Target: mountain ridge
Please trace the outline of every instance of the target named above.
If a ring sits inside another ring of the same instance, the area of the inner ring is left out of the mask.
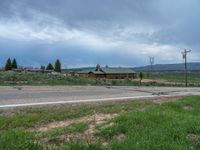
[[[175,72],[183,72],[185,69],[184,63],[179,63],[175,64],[157,64],[153,65],[153,71],[162,72],[172,71]],[[200,62],[191,62],[193,63],[188,63],[188,71],[200,72]],[[133,70],[138,72],[140,71],[144,71],[146,72],[151,71],[151,66],[149,65],[145,66],[137,67],[119,67],[122,68],[128,68],[133,69]],[[83,67],[81,68],[75,68],[67,69],[63,69],[63,71],[76,71],[74,72],[86,70],[95,69],[95,67]],[[112,68],[116,68],[118,67],[114,67]]]
[[[182,63],[179,63],[175,64],[157,64],[153,65],[153,71],[184,71],[185,69],[185,65]],[[192,62],[194,63],[190,63],[186,64],[188,65],[188,71],[200,71],[200,62]],[[145,66],[132,68],[136,71],[151,71],[151,66],[149,65]]]

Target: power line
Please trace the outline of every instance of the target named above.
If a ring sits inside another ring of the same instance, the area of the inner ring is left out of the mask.
[[[187,54],[191,52],[191,50],[189,50],[185,49],[182,53],[181,51],[184,61],[185,69],[185,85],[187,88],[188,84],[188,70],[187,67],[188,69],[187,64]]]
[[[153,72],[153,67],[155,58],[153,57],[149,57],[150,62],[149,60],[151,68],[151,72]]]

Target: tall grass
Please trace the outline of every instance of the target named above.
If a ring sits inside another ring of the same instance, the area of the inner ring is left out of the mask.
[[[112,104],[87,105],[83,106],[75,106],[71,107],[65,106],[59,106],[48,108],[37,108],[18,110],[12,112],[11,110],[1,112],[0,121],[0,149],[13,150],[24,150],[31,149],[29,150],[50,149],[65,149],[69,150],[73,149],[96,150],[104,149],[113,150],[123,150],[138,149],[143,150],[162,149],[166,150],[171,149],[179,150],[200,149],[200,96],[193,96],[180,99],[180,100],[172,102],[160,104],[156,104],[150,101],[139,101],[127,102]],[[65,134],[81,133],[87,130],[88,125],[82,122],[73,124],[70,126],[53,129],[42,135],[43,138],[49,138],[50,143],[41,144],[40,137],[38,140],[38,133],[26,130],[35,126],[44,125],[49,122],[60,120],[66,120],[72,118],[77,118],[88,115],[92,115],[94,112],[99,113],[119,113],[121,114],[108,122],[109,126],[105,126],[106,124],[99,125],[95,128],[99,129],[93,134],[96,139],[102,139],[108,143],[105,147],[101,140],[97,141],[97,140],[86,139],[85,136],[75,140],[58,142],[56,147],[51,145],[51,142],[55,143],[58,136]],[[118,137],[122,134],[121,138]]]

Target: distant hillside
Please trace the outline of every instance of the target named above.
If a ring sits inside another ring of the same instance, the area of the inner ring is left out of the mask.
[[[184,71],[184,65],[183,63],[181,64],[157,64],[153,66],[153,70],[156,71],[164,72],[165,71],[174,71],[174,72],[176,71],[181,72],[179,71]],[[188,70],[190,71],[199,72],[200,70],[200,63],[188,63]],[[151,66],[149,65],[150,66],[147,66],[132,68],[136,71],[149,71],[151,70]]]
[[[184,64],[182,63],[180,64],[157,64],[153,66],[153,70],[155,71],[162,72],[174,71],[172,72],[180,72],[184,71]],[[194,72],[200,72],[200,63],[188,63],[188,70]],[[62,71],[65,72],[75,71],[76,72],[86,70],[92,70],[96,68],[94,67],[84,67],[82,68],[63,69]],[[137,72],[142,71],[147,71],[147,72],[151,70],[151,66],[142,66],[144,67],[141,67],[129,68],[132,69]]]

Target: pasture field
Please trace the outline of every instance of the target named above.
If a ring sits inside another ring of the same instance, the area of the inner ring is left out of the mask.
[[[0,74],[0,86],[31,85],[36,85],[34,86],[43,85],[96,85],[100,85],[127,86],[140,86],[140,82],[138,77],[138,79],[131,80],[127,79],[122,80],[116,79],[102,79],[86,78],[76,77],[64,76],[63,74],[51,75],[53,74],[32,73],[27,73],[5,72],[1,71]],[[185,78],[184,73],[152,73],[154,74],[148,73],[144,73],[144,77],[142,81],[142,85],[145,86],[184,86],[185,82]],[[188,80],[189,86],[194,87],[199,87],[200,85],[200,74],[196,73],[189,73],[188,76]]]
[[[185,82],[185,74],[183,73],[154,73],[152,74],[145,74],[145,78],[148,79],[158,80],[159,82],[159,80],[162,81],[172,82],[183,83]],[[197,85],[195,86],[200,86],[200,73],[188,73],[188,83],[192,86]]]
[[[34,108],[14,109],[0,110],[0,149],[9,150],[13,149],[20,150],[30,149],[35,150],[47,149],[52,150],[72,149],[97,150],[105,149],[110,150],[120,149],[118,150],[142,149],[146,150],[155,149],[181,149],[185,150],[192,149],[200,149],[200,96],[189,96],[191,97],[156,99],[157,100],[144,100],[132,101],[116,102],[76,105],[62,105]]]
[[[19,85],[17,86],[24,85],[36,85],[34,86],[43,85],[105,85],[124,86],[136,86],[140,85],[139,81],[137,80],[127,80],[129,79],[122,80],[102,79],[87,78],[75,77],[64,76],[63,74],[52,75],[52,74],[32,73],[26,73],[6,72],[0,72],[0,86],[12,86]],[[158,85],[165,85],[156,83],[152,82],[154,83],[145,83],[145,85]]]

